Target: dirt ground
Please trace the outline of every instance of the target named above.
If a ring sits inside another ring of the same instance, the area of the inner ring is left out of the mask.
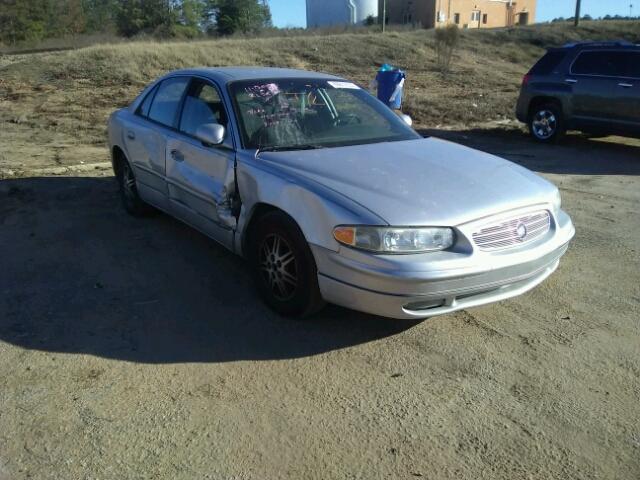
[[[635,480],[640,474],[640,141],[616,139],[592,140],[573,135],[558,147],[537,146],[516,129],[483,131],[426,131],[497,154],[539,172],[561,187],[565,207],[576,223],[577,235],[558,271],[540,287],[517,299],[420,322],[389,320],[332,307],[302,324],[276,316],[258,301],[244,263],[196,232],[161,213],[143,220],[128,217],[119,206],[112,174],[103,164],[23,170],[20,177],[0,181],[0,479],[332,479],[610,479]]]

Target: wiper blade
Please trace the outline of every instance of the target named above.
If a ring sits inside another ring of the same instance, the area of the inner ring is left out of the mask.
[[[281,146],[278,145],[266,146],[258,148],[256,152],[256,157],[259,153],[268,152],[286,151],[307,150],[312,150],[326,148],[325,146],[314,144],[305,144],[301,145],[297,145]]]

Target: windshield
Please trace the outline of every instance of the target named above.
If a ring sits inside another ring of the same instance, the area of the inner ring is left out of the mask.
[[[342,146],[416,139],[421,137],[409,127],[392,111],[365,91],[350,82],[313,79],[279,79],[273,80],[236,82],[230,85],[230,91],[238,114],[241,134],[244,147],[250,149],[275,150],[288,150]]]

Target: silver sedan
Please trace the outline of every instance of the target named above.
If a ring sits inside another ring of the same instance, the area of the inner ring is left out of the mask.
[[[562,210],[558,188],[532,172],[500,158],[434,138],[423,138],[410,127],[410,118],[397,115],[364,90],[348,80],[326,74],[275,68],[205,68],[172,72],[149,85],[129,107],[114,112],[109,121],[109,144],[124,206],[132,215],[142,215],[155,207],[187,223],[248,260],[255,273],[257,288],[268,305],[281,314],[307,317],[329,302],[366,312],[396,318],[424,318],[509,298],[526,292],[545,280],[557,267],[575,232],[569,216]]]

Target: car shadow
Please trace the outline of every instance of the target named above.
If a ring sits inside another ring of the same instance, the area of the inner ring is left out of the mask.
[[[557,144],[544,145],[535,141],[521,129],[513,128],[495,128],[487,129],[453,130],[429,129],[418,130],[422,135],[440,138],[458,143],[508,159],[529,169],[542,173],[588,175],[640,175],[640,140],[617,137],[593,138],[578,133],[570,133]]]
[[[54,352],[89,354],[108,358],[146,363],[203,362],[287,359],[309,356],[389,337],[414,326],[417,322],[385,319],[330,306],[312,319],[297,321],[277,316],[260,302],[253,287],[249,270],[244,261],[192,229],[162,213],[139,219],[127,216],[120,205],[113,178],[73,177],[51,177],[0,180],[0,247],[2,254],[0,281],[0,340],[23,348]]]

